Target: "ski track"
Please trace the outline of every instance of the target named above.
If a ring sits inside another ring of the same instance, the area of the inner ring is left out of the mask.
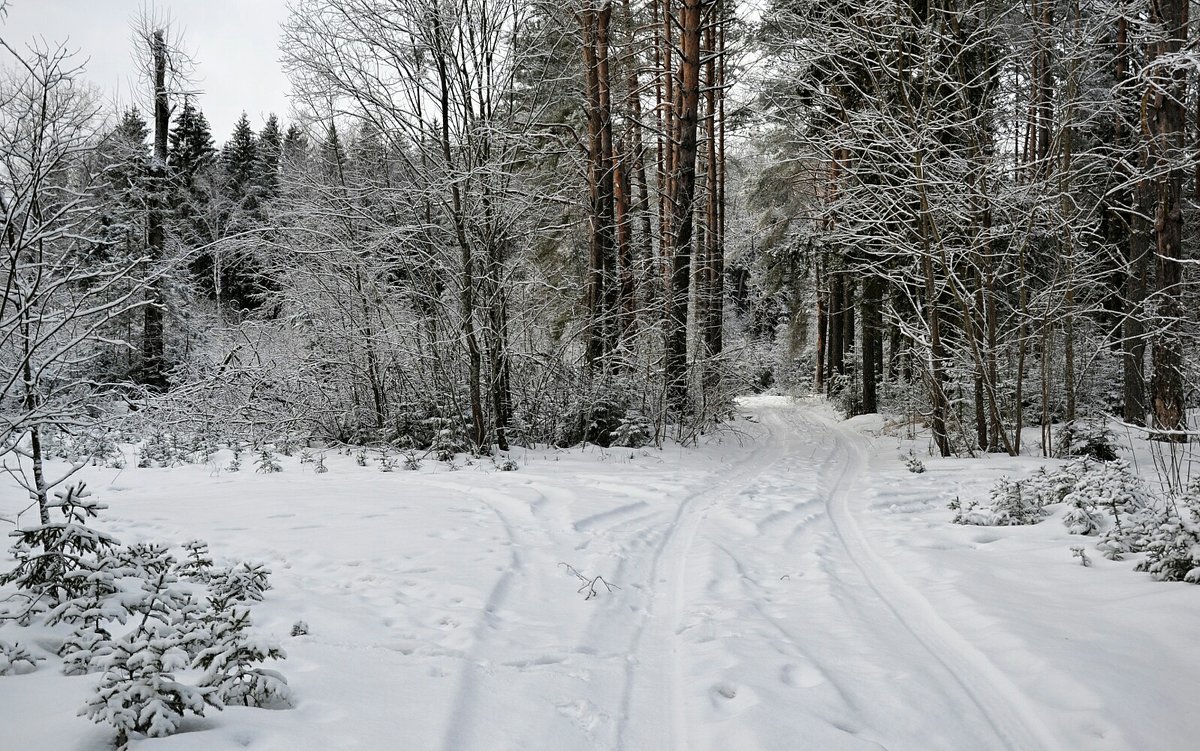
[[[551,474],[534,482],[518,474],[413,475],[416,485],[459,499],[442,510],[462,523],[429,529],[428,536],[451,547],[474,579],[472,586],[438,584],[446,558],[423,552],[414,559],[366,546],[360,560],[334,560],[301,545],[264,551],[286,589],[334,597],[344,623],[361,624],[361,639],[310,640],[321,647],[393,662],[429,676],[457,678],[445,688],[445,715],[403,718],[424,728],[420,735],[446,751],[501,751],[508,749],[659,751],[830,749],[1062,751],[1062,746],[1022,690],[936,610],[874,547],[855,516],[874,512],[856,492],[856,480],[866,468],[870,440],[836,423],[820,402],[750,401],[758,419],[755,440],[701,476],[694,473],[697,462],[661,466],[633,476]],[[587,602],[575,590],[579,582],[560,562],[619,586]],[[129,525],[129,530],[179,536],[183,530],[163,517]],[[376,525],[402,518],[380,503]],[[264,518],[291,525],[292,513],[273,513]],[[290,571],[292,559],[304,560],[303,573]]]
[[[703,483],[669,474],[666,488],[685,488],[666,500],[640,487],[586,477],[536,491],[516,481],[468,491],[497,523],[509,559],[491,585],[460,658],[459,681],[445,721],[443,750],[493,749],[495,737],[520,739],[504,748],[553,748],[569,742],[619,751],[688,751],[705,748],[783,749],[808,740],[830,749],[1007,749],[1011,751],[1059,751],[1061,747],[1018,687],[950,625],[872,546],[855,520],[855,478],[865,468],[866,441],[808,405],[768,408],[760,416],[762,435],[735,463],[715,470]],[[588,576],[600,574],[622,588],[548,616],[539,612],[548,598],[564,598],[574,582],[559,564],[572,554],[586,554]],[[879,707],[879,681],[912,680],[941,712],[896,703]],[[810,737],[760,737],[758,717],[800,712]],[[612,502],[574,512],[573,500],[601,493]],[[778,673],[766,680],[754,675],[764,654],[778,663]],[[520,695],[556,697],[554,701],[517,703]],[[434,488],[462,490],[455,482],[428,482]],[[503,690],[513,681],[524,687],[512,695]],[[596,567],[607,560],[616,567],[607,572]]]

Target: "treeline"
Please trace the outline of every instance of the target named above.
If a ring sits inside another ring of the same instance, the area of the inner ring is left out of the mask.
[[[124,398],[158,424],[270,440],[281,435],[491,451],[515,443],[644,442],[697,434],[729,411],[733,394],[774,383],[825,390],[849,412],[901,411],[929,425],[939,452],[1022,451],[1022,427],[1041,425],[1043,452],[1053,451],[1052,425],[1112,413],[1174,441],[1186,438],[1197,309],[1191,276],[1200,185],[1200,82],[1187,1],[907,0],[882,6],[823,0],[777,0],[759,16],[719,0],[581,0],[569,5],[428,0],[298,0],[282,29],[281,54],[295,94],[291,122],[242,120],[218,149],[168,27],[145,21],[137,34],[147,73],[144,106],[113,116],[101,107],[62,48],[11,46],[0,106],[5,293],[0,305],[4,449],[18,447],[36,426],[83,424],[101,405]]]

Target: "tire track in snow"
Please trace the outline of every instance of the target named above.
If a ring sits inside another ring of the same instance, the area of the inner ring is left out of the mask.
[[[681,689],[683,682],[679,651],[687,593],[688,556],[699,528],[710,510],[724,499],[737,495],[760,475],[787,454],[771,425],[764,425],[768,435],[761,437],[759,445],[767,447],[768,453],[754,452],[739,462],[716,485],[691,493],[680,501],[650,556],[646,590],[652,594],[629,641],[624,687],[619,707],[615,744],[617,751],[688,751],[687,722]],[[659,583],[667,584],[667,592],[656,591]]]
[[[865,466],[860,436],[838,426],[823,421],[816,424],[826,429],[835,442],[833,456],[842,455],[833,465],[836,471],[827,496],[827,509],[833,528],[853,563],[871,589],[894,615],[896,619],[955,680],[1006,746],[1016,751],[1062,751],[1062,747],[1021,690],[981,652],[973,646],[934,610],[932,605],[873,550],[848,508],[855,475]]]

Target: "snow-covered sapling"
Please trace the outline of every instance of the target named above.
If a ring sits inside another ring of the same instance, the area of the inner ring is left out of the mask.
[[[193,666],[204,671],[198,683],[200,689],[211,690],[223,704],[262,707],[279,707],[290,706],[292,697],[285,678],[276,671],[258,667],[262,661],[284,659],[287,655],[277,646],[253,638],[246,632],[251,623],[249,609],[239,604],[218,613],[209,626],[210,644],[200,651],[193,662]]]
[[[185,558],[178,566],[179,575],[190,581],[203,583],[208,581],[213,564],[213,560],[209,552],[208,544],[204,541],[199,539],[186,542],[182,545],[185,551]]]
[[[282,468],[273,452],[268,448],[265,447],[260,450],[256,463],[258,473],[277,473],[282,471]]]
[[[366,451],[361,449],[355,453],[355,461],[358,466],[366,466],[368,462]]]
[[[926,470],[925,466],[922,461],[918,458],[914,452],[910,449],[905,459],[905,465],[909,472],[916,474],[924,473]]]
[[[1150,526],[1151,531],[1145,547],[1146,558],[1137,564],[1137,570],[1147,572],[1160,581],[1183,581],[1200,585],[1200,487],[1193,487],[1169,499]]]
[[[1084,547],[1079,545],[1071,546],[1070,549],[1074,558],[1078,558],[1082,566],[1090,568],[1091,562]]]
[[[212,570],[208,586],[208,598],[214,610],[222,611],[236,603],[250,601],[261,601],[266,591],[270,588],[269,578],[271,571],[263,564],[254,564],[242,562],[232,567]]]
[[[57,510],[61,515],[61,520],[29,527],[16,530],[12,534],[18,539],[10,549],[17,566],[0,575],[0,584],[14,583],[25,595],[28,601],[51,605],[91,593],[96,583],[87,576],[99,569],[101,560],[119,543],[114,537],[90,527],[88,523],[107,507],[94,501],[83,482],[57,492],[47,506],[52,515]]]
[[[38,662],[42,661],[46,658],[34,655],[18,643],[9,643],[0,639],[0,676],[26,674],[36,670]]]
[[[135,565],[142,573],[159,572],[140,579],[141,591],[127,598],[123,604],[137,623],[133,631],[112,643],[112,651],[107,657],[107,668],[94,694],[79,713],[98,723],[108,723],[117,730],[117,746],[123,746],[134,732],[156,738],[174,733],[187,712],[203,716],[206,705],[221,706],[212,688],[198,688],[176,681],[175,673],[191,664],[190,652],[198,650],[206,641],[206,635],[200,627],[199,608],[188,593],[178,586],[178,579],[162,554],[149,561],[144,554],[156,551],[148,547]]]
[[[325,466],[324,459],[324,455],[317,458],[314,469],[314,472],[320,474],[328,472],[328,468]]]

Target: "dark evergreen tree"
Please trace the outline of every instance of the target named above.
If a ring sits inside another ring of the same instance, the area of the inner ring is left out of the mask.
[[[343,181],[346,159],[344,150],[335,124],[331,121],[327,128],[325,139],[320,145],[319,158],[324,176],[334,184],[339,184]]]
[[[307,134],[298,125],[292,124],[287,130],[282,142],[281,153],[281,167],[294,170],[308,162],[310,148]]]
[[[169,161],[172,172],[186,188],[191,189],[198,171],[211,163],[216,153],[209,125],[202,111],[196,108],[188,98],[177,116],[175,126],[170,133],[169,154]]]
[[[258,140],[251,127],[247,116],[244,111],[235,125],[231,139],[226,143],[221,153],[221,157],[227,181],[227,188],[231,198],[243,208],[253,209],[253,185],[257,170],[258,154]]]
[[[259,201],[264,202],[277,196],[279,189],[279,168],[283,147],[283,135],[277,117],[271,113],[258,137],[257,150],[256,180],[260,194]]]

